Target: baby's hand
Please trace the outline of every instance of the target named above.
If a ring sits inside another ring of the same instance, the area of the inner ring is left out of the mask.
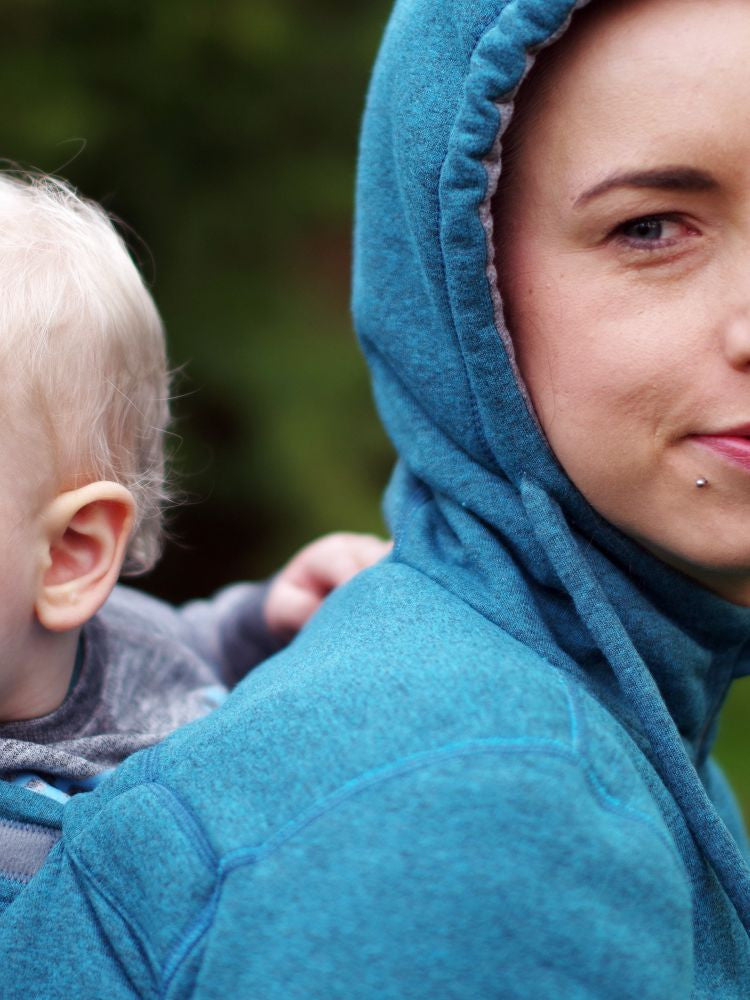
[[[269,588],[264,607],[265,620],[271,632],[281,638],[289,639],[296,634],[318,608],[330,592],[350,579],[359,572],[383,558],[391,549],[392,543],[371,535],[340,532],[324,536],[302,548],[274,577]]]

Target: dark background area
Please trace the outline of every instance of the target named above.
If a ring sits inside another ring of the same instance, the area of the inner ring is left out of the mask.
[[[128,224],[126,236],[165,319],[175,377],[173,468],[182,500],[170,513],[171,541],[158,568],[138,584],[174,602],[207,593],[235,578],[265,578],[305,541],[333,529],[383,531],[379,503],[393,457],[373,411],[365,367],[354,340],[348,309],[352,196],[358,125],[370,66],[390,5],[383,0],[355,4],[334,0],[162,0],[148,5],[114,0],[9,0],[3,7],[1,157],[24,166],[59,173]],[[741,681],[729,701],[718,751],[750,817],[750,768],[747,763],[750,687]]]
[[[265,577],[306,540],[334,528],[383,531],[378,503],[393,457],[374,415],[366,373],[352,334],[348,308],[352,195],[358,124],[369,68],[389,7],[383,2],[354,5],[336,0],[201,0],[162,0],[157,4],[77,0],[19,0],[4,6],[2,77],[6,99],[0,134],[0,155],[22,165],[59,173],[127,223],[126,236],[164,316],[175,377],[173,460],[175,482],[184,500],[170,512],[171,542],[159,567],[143,585],[174,601],[209,592],[233,577]]]

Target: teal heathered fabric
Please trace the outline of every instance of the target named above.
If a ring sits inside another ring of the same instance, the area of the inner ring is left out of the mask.
[[[358,177],[354,310],[382,418],[401,455],[386,505],[397,540],[394,555],[335,594],[291,647],[253,672],[218,711],[131,758],[97,791],[73,799],[62,812],[63,835],[44,866],[0,917],[2,998],[373,998],[496,998],[646,1000],[747,997],[750,992],[750,895],[745,836],[730,791],[709,755],[718,713],[731,681],[749,670],[750,612],[724,603],[656,561],[597,517],[565,476],[539,433],[515,380],[496,307],[485,226],[506,103],[524,73],[528,51],[560,32],[570,12],[570,0],[399,0],[387,29],[368,98]],[[17,820],[29,800],[3,788],[0,815]],[[55,825],[53,815],[26,820]]]

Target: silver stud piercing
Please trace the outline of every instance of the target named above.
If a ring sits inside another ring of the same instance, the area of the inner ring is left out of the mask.
[[[702,488],[708,486],[708,480],[702,477],[695,480],[695,486],[698,488]]]

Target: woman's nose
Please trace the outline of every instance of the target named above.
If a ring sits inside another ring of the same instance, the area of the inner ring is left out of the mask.
[[[736,310],[725,320],[724,329],[724,341],[726,357],[731,366],[738,369],[745,369],[750,367],[750,302],[748,305]]]

